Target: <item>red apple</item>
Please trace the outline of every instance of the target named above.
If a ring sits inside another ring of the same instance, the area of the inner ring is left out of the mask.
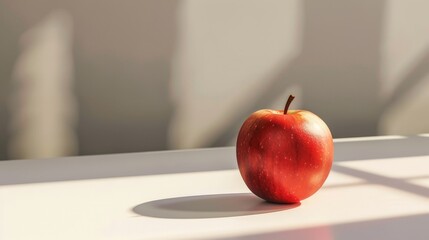
[[[290,104],[295,97],[291,95],[288,100],[284,110],[275,110],[265,109],[253,112],[243,124],[238,135],[236,149],[236,153],[239,170],[244,181],[250,190],[256,195],[270,202],[281,203],[296,203],[310,196],[320,189],[328,176],[332,165],[334,149],[332,135],[327,125],[316,115],[306,110],[288,110]]]

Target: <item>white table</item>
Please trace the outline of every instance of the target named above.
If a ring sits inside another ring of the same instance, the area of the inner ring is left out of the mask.
[[[236,169],[235,148],[223,148],[75,157],[43,160],[0,161],[0,240],[39,239],[122,239],[322,239],[429,239],[429,134],[409,137],[395,136],[349,139],[336,139],[335,144],[335,165],[323,188],[313,196],[295,205],[275,205],[263,202],[248,191]]]

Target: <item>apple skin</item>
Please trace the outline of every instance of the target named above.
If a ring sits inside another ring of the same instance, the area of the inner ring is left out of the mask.
[[[332,135],[327,125],[316,115],[308,111],[300,110],[289,110],[285,115],[283,110],[277,110],[263,109],[251,114],[243,124],[238,135],[236,147],[236,154],[239,171],[248,188],[257,196],[270,202],[279,203],[295,203],[307,198],[320,189],[328,176],[332,166],[334,150]]]

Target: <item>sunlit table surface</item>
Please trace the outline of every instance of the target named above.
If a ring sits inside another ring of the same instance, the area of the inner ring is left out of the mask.
[[[244,184],[237,169],[234,147],[221,148],[73,157],[41,160],[0,161],[0,240],[67,239],[298,239],[316,239],[320,240],[337,239],[429,239],[429,135],[393,136],[335,139],[335,162],[331,173],[324,186],[314,195],[298,204],[290,205],[269,204],[252,195]]]

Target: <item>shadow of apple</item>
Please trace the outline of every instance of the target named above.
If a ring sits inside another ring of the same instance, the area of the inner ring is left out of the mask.
[[[261,199],[250,193],[234,193],[232,194],[224,194],[202,195],[164,199],[147,202],[136,206],[132,209],[133,212],[143,216],[162,218],[182,219],[199,218],[216,218],[241,216],[266,213],[291,209],[300,206],[300,203],[292,204],[277,204],[269,203]]]

